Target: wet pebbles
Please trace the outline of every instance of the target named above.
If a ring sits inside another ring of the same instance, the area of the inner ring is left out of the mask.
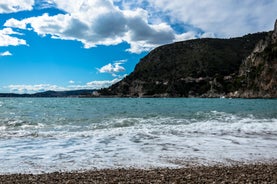
[[[146,170],[140,169],[116,169],[98,170],[79,172],[58,172],[46,174],[20,174],[0,175],[0,183],[6,184],[13,183],[35,184],[40,183],[49,183],[47,184],[56,183],[70,184],[79,183],[177,183],[248,183],[277,183],[277,162],[272,164],[255,164],[247,165],[225,166],[200,166],[178,169],[171,169],[167,168]]]

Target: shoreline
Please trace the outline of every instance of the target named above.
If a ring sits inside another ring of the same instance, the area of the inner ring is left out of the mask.
[[[241,97],[221,96],[210,97],[192,96],[187,96],[189,97],[181,96],[144,96],[140,97],[136,96],[118,96],[114,95],[106,96],[29,96],[29,94],[25,94],[21,95],[22,94],[16,94],[16,96],[8,96],[2,95],[0,92],[0,98],[6,99],[13,98],[20,98],[18,99],[25,98],[44,99],[51,98],[55,99],[60,98],[69,98],[73,99],[77,98],[82,99],[118,99],[127,99],[131,98],[136,99],[178,99],[222,99],[240,99],[253,100],[257,99],[257,100],[261,99],[260,100],[266,99],[264,100],[276,100],[277,98],[277,97]]]
[[[106,169],[82,171],[63,172],[59,172],[39,174],[0,174],[0,183],[52,183],[129,183],[214,183],[212,182],[219,183],[225,182],[230,183],[277,183],[277,165],[276,161],[271,163],[240,164],[228,166],[224,165],[206,166],[192,166],[181,168],[164,168],[142,169],[129,168],[113,169]]]

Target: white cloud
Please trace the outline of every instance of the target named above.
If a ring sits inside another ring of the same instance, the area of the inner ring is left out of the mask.
[[[266,31],[271,30],[277,15],[276,11],[277,1],[271,0],[264,1],[248,0],[239,1],[229,0],[222,1],[214,0],[188,0],[184,1],[176,0],[136,0],[77,0],[42,0],[39,4],[43,7],[55,7],[65,12],[55,15],[44,14],[40,16],[32,17],[19,20],[13,18],[6,21],[5,26],[9,27],[32,30],[41,36],[50,35],[53,39],[70,40],[75,40],[83,43],[84,48],[88,48],[95,47],[99,45],[114,45],[126,42],[130,44],[130,48],[126,50],[133,53],[139,53],[143,51],[148,51],[160,45],[166,44],[171,42],[209,36],[214,37],[227,37],[240,36],[251,32]],[[178,34],[173,25],[178,25],[179,29]]]
[[[110,63],[104,66],[99,69],[96,69],[101,73],[108,73],[113,74],[121,72],[124,72],[126,69],[122,66],[120,65],[124,63],[122,62],[126,62],[122,60],[123,61],[118,61],[113,64]]]
[[[33,9],[33,4],[34,6],[35,2],[34,0],[1,0],[0,5],[0,14],[3,13],[10,13],[22,11],[26,10],[30,10],[29,11]]]
[[[12,53],[8,51],[7,51],[0,53],[0,56],[12,56]]]
[[[22,34],[14,31],[10,28],[5,28],[1,30],[0,31],[0,46],[14,46],[23,45],[27,45],[26,41],[22,39],[20,39],[12,35],[20,35]]]
[[[89,82],[84,85],[71,85],[67,86],[67,90],[73,90],[90,89],[97,89],[106,88],[112,85],[121,80],[121,78],[117,77],[119,78],[116,78],[112,80],[96,80]]]
[[[122,79],[118,78],[116,78],[112,80],[95,81],[88,82],[86,85],[86,87],[93,89],[99,89],[108,87],[115,83],[120,81]]]
[[[4,88],[8,88],[11,92],[18,93],[32,93],[48,91],[48,90],[59,91],[67,90],[67,88],[58,86],[57,85],[45,84],[39,84],[37,85],[9,85],[8,87],[4,87]]]
[[[117,82],[121,80],[121,78],[116,78],[112,80],[97,80],[89,82],[83,85],[69,85],[65,87],[55,85],[47,84],[27,85],[13,85],[5,86],[4,89],[9,89],[9,91],[13,93],[17,93],[21,94],[28,93],[32,94],[33,93],[49,91],[49,90],[54,91],[66,91],[71,90],[90,89],[99,89],[108,87]]]
[[[162,44],[169,43],[176,39],[176,34],[169,24],[163,22],[156,24],[151,24],[149,21],[149,12],[140,8],[137,8],[133,10],[122,10],[115,6],[111,0],[78,0],[80,1],[72,0],[67,1],[61,0],[51,0],[58,8],[66,12],[65,14],[59,14],[52,16],[45,14],[41,16],[27,18],[22,20],[10,19],[6,21],[5,26],[23,29],[27,29],[27,25],[31,27],[36,33],[42,36],[49,35],[53,38],[67,40],[76,40],[82,42],[85,48],[94,47],[98,45],[115,45],[124,42],[128,42],[131,47],[128,51],[138,53],[143,51],[147,51]]]
[[[4,26],[17,28],[22,29],[27,29],[26,26],[27,26],[26,23],[27,25],[26,21],[20,21],[16,19],[12,18],[10,19],[9,19],[5,22]],[[11,28],[7,28],[5,29],[9,29]]]
[[[277,5],[277,1],[273,0],[262,1],[252,0],[244,0],[240,1],[228,0],[221,1],[215,0],[197,0],[199,1],[191,0],[182,1],[178,0],[158,0],[160,1],[152,0],[148,0],[150,6],[155,7],[155,10],[165,13],[169,16],[172,22],[176,22],[186,24],[202,30],[208,33],[203,36],[210,35],[216,35],[220,37],[229,37],[240,36],[249,33],[263,31],[267,31],[272,29],[274,22],[277,17],[277,13],[276,9]]]
[[[176,37],[174,41],[176,42],[186,40],[192,39],[196,39],[197,37],[197,33],[193,32],[188,32],[181,34],[176,36]]]
[[[74,84],[76,82],[72,80],[69,81],[70,84]]]

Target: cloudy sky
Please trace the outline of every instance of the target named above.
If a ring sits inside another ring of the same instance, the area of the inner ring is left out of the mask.
[[[277,0],[166,0],[0,0],[0,92],[31,93],[48,90],[92,89],[106,87],[118,81],[128,74],[132,72],[139,60],[155,47],[165,44],[183,40],[207,37],[228,38],[261,31],[268,31],[272,29],[274,22],[277,17]]]

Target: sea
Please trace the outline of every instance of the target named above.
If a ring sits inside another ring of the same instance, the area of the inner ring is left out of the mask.
[[[76,171],[100,169],[129,168],[144,168],[148,169],[160,167],[176,168],[197,165],[213,165],[222,164],[227,165],[241,163],[271,162],[277,160],[277,99],[227,99],[175,98],[0,98],[0,174],[25,173],[44,173],[62,171]]]

